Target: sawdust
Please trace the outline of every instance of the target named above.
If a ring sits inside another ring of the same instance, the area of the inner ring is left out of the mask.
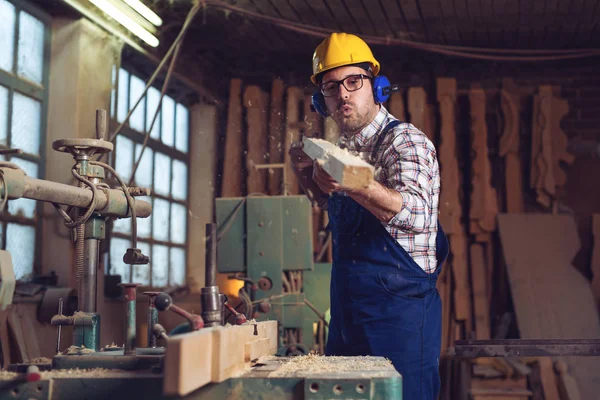
[[[242,325],[258,324],[257,323],[257,322],[254,318],[249,320],[248,320],[243,324]]]
[[[67,348],[64,354],[71,355],[77,355],[94,353],[96,352],[92,349],[87,348],[84,346],[78,347],[80,346],[69,346],[71,347]]]
[[[45,357],[38,357],[31,360],[31,364],[51,364],[52,362],[53,361],[49,358]]]
[[[48,378],[89,377],[100,377],[105,376],[107,373],[112,372],[110,373],[121,372],[118,370],[113,370],[102,368],[84,369],[80,369],[77,368],[73,369],[66,369],[46,371],[41,371],[41,378]]]
[[[6,370],[0,370],[0,380],[10,380],[15,379],[15,378],[21,374],[19,374],[15,372],[11,372]]]
[[[325,356],[309,354],[310,355],[293,357],[286,363],[276,370],[270,373],[268,377],[278,377],[293,376],[299,373],[306,374],[335,373],[352,372],[386,371],[394,370],[390,360],[370,356],[352,357]]]
[[[109,345],[107,345],[103,348],[119,348],[121,347],[117,345],[113,342]]]

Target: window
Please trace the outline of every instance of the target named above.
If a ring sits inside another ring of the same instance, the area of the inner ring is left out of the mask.
[[[49,63],[49,45],[50,41],[49,16],[23,1],[0,0],[0,148],[22,149],[23,154],[16,156],[0,156],[0,160],[13,162],[22,168],[28,176],[39,178],[44,176],[44,156],[47,107],[47,95]],[[39,256],[38,252],[41,235],[40,222],[41,206],[33,200],[20,199],[9,201],[0,221],[1,247],[11,253],[16,279],[26,278],[35,272],[34,266]]]
[[[171,97],[165,95],[160,112],[152,129],[148,143],[134,176],[134,185],[153,189],[150,198],[141,198],[152,203],[154,212],[148,219],[137,218],[138,246],[144,254],[150,256],[150,264],[146,266],[130,266],[123,263],[122,258],[127,248],[131,247],[131,223],[129,219],[116,220],[113,226],[110,248],[110,273],[122,275],[122,282],[131,282],[154,287],[162,287],[185,284],[187,247],[188,183],[189,155],[188,150],[189,128],[189,109]],[[149,130],[160,99],[160,91],[151,86],[144,99],[131,116],[128,124],[116,138],[113,165],[124,180],[128,182],[140,153],[145,134]],[[143,92],[146,85],[144,80],[123,68],[113,70],[113,87],[111,113],[113,131],[125,118]]]

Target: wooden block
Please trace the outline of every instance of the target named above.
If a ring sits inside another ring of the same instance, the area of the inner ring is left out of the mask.
[[[243,165],[242,161],[243,149],[242,124],[242,114],[241,91],[242,81],[239,79],[232,79],[230,85],[228,111],[225,144],[225,161],[223,171],[222,190],[221,192],[223,197],[237,197],[242,196],[242,179]]]
[[[260,339],[245,343],[244,347],[244,351],[245,361],[247,363],[257,359],[263,356],[272,354],[271,349],[271,342],[269,338]]]
[[[211,382],[219,383],[243,371],[247,365],[246,343],[260,342],[250,346],[250,356],[257,355],[273,355],[277,350],[277,342],[278,336],[277,321],[262,321],[255,324],[249,324],[238,326],[223,326],[208,328],[186,334],[173,337],[168,340],[166,346],[164,381],[163,392],[168,395],[185,395]]]
[[[320,161],[324,170],[334,179],[340,184],[347,187],[358,188],[366,187],[372,182],[374,174],[374,167],[360,158],[324,140],[307,138],[305,137],[303,141],[304,146],[303,150],[311,159]]]

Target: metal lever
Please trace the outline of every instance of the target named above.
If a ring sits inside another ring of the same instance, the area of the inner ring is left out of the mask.
[[[164,292],[157,295],[154,300],[155,307],[160,311],[170,310],[178,314],[187,319],[190,324],[192,330],[195,331],[204,328],[204,322],[201,316],[194,314],[192,314],[177,306],[173,304],[171,296]]]
[[[236,324],[238,325],[242,325],[247,322],[247,319],[244,314],[237,312],[227,301],[222,304],[235,316]]]

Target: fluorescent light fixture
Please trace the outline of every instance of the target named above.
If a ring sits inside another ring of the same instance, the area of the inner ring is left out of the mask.
[[[126,3],[137,12],[141,15],[147,20],[157,27],[162,25],[163,22],[161,18],[149,8],[139,0],[122,0]]]
[[[106,0],[88,0],[130,31],[146,43],[152,47],[157,47],[160,41],[153,35],[130,18]]]

